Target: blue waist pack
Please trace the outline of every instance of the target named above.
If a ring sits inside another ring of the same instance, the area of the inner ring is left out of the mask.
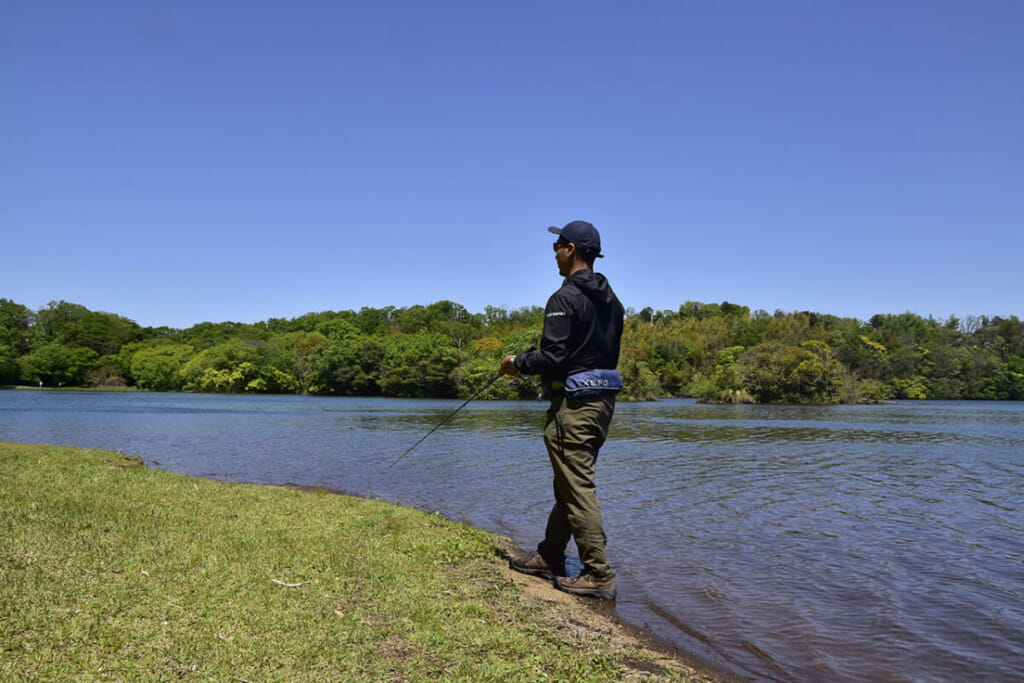
[[[620,391],[623,385],[621,376],[618,370],[595,369],[579,372],[568,376],[565,382],[565,392],[573,397],[595,396],[610,392],[612,393]]]

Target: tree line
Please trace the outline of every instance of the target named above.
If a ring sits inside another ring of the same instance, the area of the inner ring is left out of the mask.
[[[0,297],[0,386],[135,387],[143,390],[238,393],[296,393],[349,396],[425,397],[467,397],[492,378],[502,357],[538,345],[543,324],[543,309],[535,306],[512,310],[490,307],[477,314],[450,300],[404,308],[392,307],[310,313],[291,319],[275,318],[253,324],[204,322],[186,329],[143,327],[124,317],[61,300],[35,311]],[[957,399],[1024,400],[1024,324],[1016,316],[933,319],[911,313],[874,315],[868,322],[811,312],[766,312],[731,303],[686,302],[676,310],[628,310],[619,368],[624,378],[624,398],[638,401],[683,395],[710,402],[859,403],[898,399]],[[490,398],[536,398],[539,388],[527,378],[491,385]]]

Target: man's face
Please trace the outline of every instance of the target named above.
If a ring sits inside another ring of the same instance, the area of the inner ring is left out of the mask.
[[[559,273],[564,277],[570,276],[575,250],[575,245],[560,239],[554,245],[556,260],[559,269]]]

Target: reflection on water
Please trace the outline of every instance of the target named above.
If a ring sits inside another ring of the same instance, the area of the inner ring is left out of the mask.
[[[701,406],[687,400],[620,405],[598,467],[598,483],[609,539],[609,553],[620,574],[618,611],[624,618],[744,678],[794,680],[1015,680],[1024,678],[1024,459],[1024,404],[946,403],[827,407],[769,406]],[[0,391],[0,440],[59,443],[116,449],[142,456],[151,465],[178,472],[242,481],[315,485],[409,504],[508,535],[526,547],[538,541],[550,503],[550,473],[540,435],[543,403],[472,403],[385,474],[383,470],[460,403],[444,401]]]

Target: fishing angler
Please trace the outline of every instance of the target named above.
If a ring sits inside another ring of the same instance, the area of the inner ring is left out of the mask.
[[[625,310],[604,276],[593,271],[594,259],[602,257],[599,231],[587,221],[573,221],[561,228],[547,228],[559,238],[553,245],[559,273],[565,278],[562,285],[547,301],[540,350],[504,357],[498,375],[539,374],[546,397],[550,400],[544,431],[544,441],[554,473],[554,505],[548,517],[544,538],[533,553],[509,560],[515,571],[551,579],[560,591],[614,601],[616,595],[615,574],[606,557],[606,541],[594,480],[598,452],[606,439],[622,380],[617,370]],[[574,577],[565,576],[565,552],[570,538],[574,539],[584,568]]]

